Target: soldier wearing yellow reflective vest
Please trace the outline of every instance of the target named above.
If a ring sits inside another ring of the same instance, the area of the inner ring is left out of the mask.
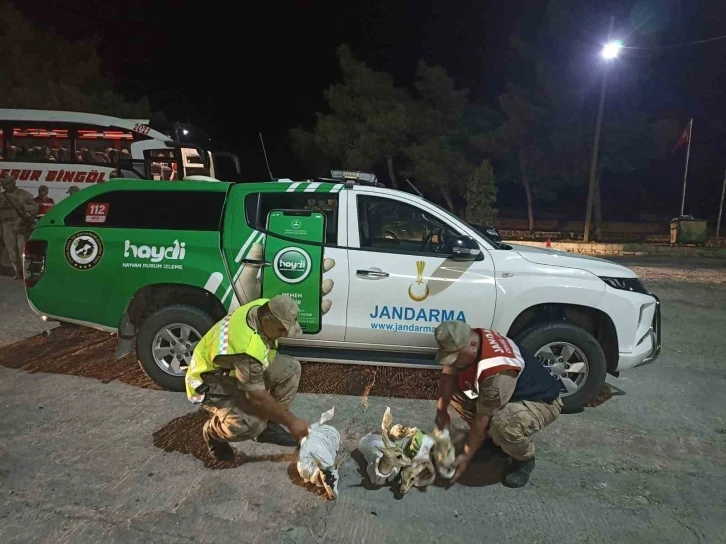
[[[278,338],[299,335],[298,304],[288,295],[280,295],[271,299],[261,298],[243,305],[217,323],[200,341],[196,347],[185,377],[187,397],[207,410],[213,415],[204,425],[203,436],[212,456],[219,460],[232,460],[234,455],[229,443],[250,440],[294,447],[308,434],[309,423],[293,414],[288,410],[297,391],[302,367],[297,360],[277,353]],[[281,425],[289,429],[289,434]]]

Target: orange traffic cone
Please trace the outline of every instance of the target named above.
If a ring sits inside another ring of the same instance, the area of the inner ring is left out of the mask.
[[[547,248],[551,248],[551,242],[549,236],[546,241],[546,246]]]

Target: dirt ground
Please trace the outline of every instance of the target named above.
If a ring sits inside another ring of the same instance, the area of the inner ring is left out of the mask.
[[[248,443],[240,444],[234,462],[217,463],[208,457],[200,435],[206,413],[192,409],[182,394],[162,391],[145,376],[132,357],[114,360],[115,339],[110,334],[74,327],[56,328],[47,338],[37,334],[50,325],[39,322],[24,303],[19,283],[0,278],[0,406],[5,417],[0,430],[0,543],[139,542],[482,542],[638,542],[726,542],[722,510],[726,499],[726,372],[724,368],[726,317],[726,262],[708,260],[676,262],[655,258],[630,258],[618,260],[637,271],[663,304],[664,349],[659,361],[612,378],[597,402],[580,414],[564,415],[537,437],[537,467],[528,488],[514,491],[498,485],[505,466],[484,454],[452,490],[438,485],[402,496],[387,488],[373,489],[366,482],[356,449],[358,438],[378,426],[385,406],[391,406],[395,420],[427,428],[432,424],[437,372],[307,363],[293,411],[313,421],[333,405],[343,448],[352,455],[341,470],[340,499],[331,503],[300,481],[291,449]]]
[[[40,372],[94,378],[105,384],[115,380],[138,387],[161,390],[142,370],[133,354],[119,360],[115,360],[116,337],[110,334],[91,329],[73,326],[64,326],[53,329],[49,337],[37,335],[20,342],[0,348],[0,366],[33,373]],[[394,396],[400,398],[436,399],[438,372],[427,370],[399,369],[388,367],[365,367],[318,363],[305,363],[299,391],[303,393],[317,393],[364,396]]]

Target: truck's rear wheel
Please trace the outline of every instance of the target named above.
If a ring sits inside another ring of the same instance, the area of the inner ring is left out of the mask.
[[[561,392],[560,397],[565,407],[570,411],[582,408],[594,399],[601,390],[605,381],[607,370],[606,358],[601,346],[595,337],[585,330],[569,323],[561,322],[540,325],[527,330],[518,337],[518,342],[535,356],[561,384]]]
[[[185,305],[172,305],[157,310],[143,322],[138,333],[136,349],[140,365],[146,374],[163,388],[173,391],[185,391],[184,377],[195,347],[203,335],[215,324],[215,320],[204,311],[194,307]]]

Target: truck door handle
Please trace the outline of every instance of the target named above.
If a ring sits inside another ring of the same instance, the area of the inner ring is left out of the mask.
[[[381,271],[380,269],[367,269],[365,270],[357,270],[356,276],[365,279],[383,279],[389,277],[389,273]]]

